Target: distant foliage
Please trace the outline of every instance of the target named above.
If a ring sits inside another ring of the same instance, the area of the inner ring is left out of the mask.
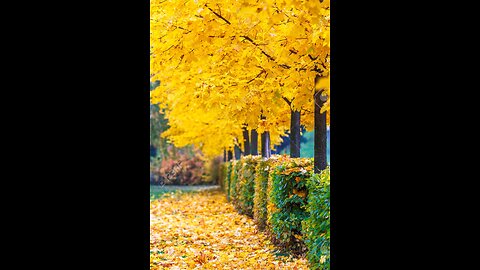
[[[169,158],[164,159],[158,164],[151,165],[151,170],[156,176],[156,180],[154,184],[177,185],[193,185],[209,183],[209,180],[205,175],[204,161],[200,155],[194,155],[193,157],[184,153],[176,155],[175,159]]]

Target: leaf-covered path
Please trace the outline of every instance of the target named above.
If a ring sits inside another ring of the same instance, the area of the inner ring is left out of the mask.
[[[294,259],[284,256],[276,256],[274,247],[267,239],[265,235],[257,230],[252,219],[237,213],[232,205],[226,201],[225,195],[218,191],[204,191],[192,193],[183,193],[169,194],[150,203],[150,269],[308,269],[306,259]]]

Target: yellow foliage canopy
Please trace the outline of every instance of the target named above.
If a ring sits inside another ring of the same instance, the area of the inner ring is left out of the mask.
[[[177,146],[193,143],[201,146],[205,153],[218,153],[225,147],[233,146],[234,138],[241,138],[241,127],[246,125],[249,130],[271,131],[272,147],[289,128],[291,110],[302,111],[302,124],[310,131],[313,127],[313,95],[315,91],[315,75],[328,76],[330,71],[330,28],[329,1],[271,0],[248,1],[202,0],[176,1],[151,0],[151,81],[160,80],[160,86],[151,93],[151,101],[168,110],[167,117],[172,125],[166,134]],[[329,101],[322,109],[329,114]]]

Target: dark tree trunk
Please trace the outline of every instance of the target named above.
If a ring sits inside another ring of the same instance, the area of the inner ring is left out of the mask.
[[[252,129],[251,132],[251,148],[250,146],[251,154],[254,155],[258,155],[258,134],[256,130],[257,129]]]
[[[290,157],[295,158],[300,157],[300,137],[301,139],[300,132],[300,111],[291,111],[291,115],[290,136]]]
[[[268,131],[267,131],[261,134],[261,143],[262,143],[261,147],[262,153],[262,157],[266,158],[270,158],[271,154],[270,143],[270,136]]]
[[[241,150],[239,146],[237,145],[235,145],[234,148],[235,159],[238,160],[240,160],[241,154]]]
[[[249,133],[246,127],[243,127],[243,133],[244,155],[246,156],[251,154],[250,145],[249,137]]]
[[[315,102],[314,115],[314,172],[318,173],[326,168],[327,164],[327,151],[326,147],[327,137],[326,112],[320,113],[321,108],[326,100],[326,96],[322,96],[321,92],[317,92],[314,97]]]
[[[228,150],[228,161],[231,161],[233,159],[233,155],[232,150]]]
[[[226,148],[224,148],[223,155],[223,161],[226,162],[227,160]]]

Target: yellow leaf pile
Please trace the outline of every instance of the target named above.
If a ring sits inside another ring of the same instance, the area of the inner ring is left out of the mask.
[[[309,269],[306,259],[302,258],[298,259],[282,256],[274,256],[275,249],[264,234],[258,231],[252,219],[237,213],[232,205],[227,202],[224,194],[219,191],[204,191],[196,193],[178,193],[166,196],[159,200],[151,201],[150,208],[150,269]]]

